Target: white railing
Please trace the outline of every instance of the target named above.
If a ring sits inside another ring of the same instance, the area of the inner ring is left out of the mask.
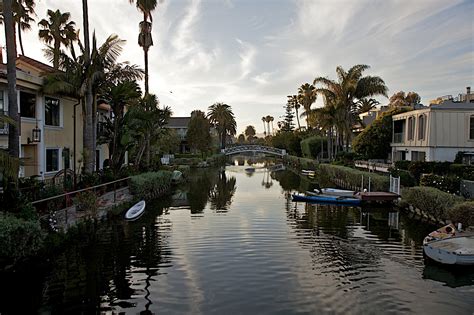
[[[239,146],[235,146],[229,147],[224,149],[223,152],[225,155],[229,155],[246,152],[257,152],[273,154],[281,156],[285,156],[286,154],[286,150],[277,148],[258,145],[237,145]]]
[[[390,187],[389,191],[398,195],[400,195],[400,177],[392,177],[392,175],[390,175]]]
[[[354,167],[367,169],[369,171],[376,171],[386,173],[388,173],[391,166],[391,164],[386,163],[367,161],[363,161],[359,160],[354,162],[356,166]]]

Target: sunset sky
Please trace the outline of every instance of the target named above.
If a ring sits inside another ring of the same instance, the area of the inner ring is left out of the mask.
[[[317,76],[326,76],[335,79],[335,68],[339,65],[347,69],[356,64],[367,64],[372,67],[366,74],[382,76],[388,86],[390,95],[400,90],[418,92],[426,105],[430,99],[447,94],[456,95],[465,91],[466,86],[474,86],[474,1],[441,0],[359,1],[325,0],[165,0],[153,14],[153,36],[155,44],[150,50],[150,92],[157,94],[162,104],[171,106],[175,116],[188,116],[193,109],[205,110],[215,102],[224,102],[232,106],[237,120],[239,134],[249,124],[254,125],[260,134],[263,130],[261,116],[272,115],[277,122],[283,114],[287,94],[295,94],[301,84],[312,81]],[[96,32],[100,44],[113,32],[127,41],[121,59],[143,67],[143,52],[137,43],[138,25],[143,16],[126,0],[89,0],[90,28]],[[37,0],[37,22],[46,16],[46,9],[58,9],[70,12],[78,28],[82,28],[82,9],[80,0]],[[24,34],[25,55],[45,62],[42,51],[44,44],[38,40],[36,25],[33,30]],[[384,98],[378,98],[383,103],[388,101]]]

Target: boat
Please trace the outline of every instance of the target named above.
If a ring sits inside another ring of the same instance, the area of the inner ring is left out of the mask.
[[[315,175],[315,171],[313,170],[303,170],[301,171],[302,175],[313,176]]]
[[[172,178],[171,176],[172,183],[176,183],[174,184],[181,182],[183,179],[183,173],[181,171],[175,170],[172,173]]]
[[[439,263],[450,265],[474,265],[474,235],[464,236],[460,233],[461,236],[454,236],[430,241],[423,245],[423,249],[426,256]]]
[[[332,188],[323,188],[321,189],[314,189],[314,191],[319,192],[322,194],[326,195],[341,196],[349,197],[353,197],[356,192],[351,190],[338,189]]]
[[[356,198],[352,198],[343,196],[325,195],[317,194],[313,193],[309,193],[305,195],[299,194],[292,194],[292,201],[299,201],[319,203],[326,203],[344,205],[361,205],[361,200]]]
[[[431,233],[423,239],[423,250],[425,255],[429,258],[439,263],[451,265],[474,265],[474,233],[471,231],[463,231],[460,225],[457,229],[453,224],[449,224]]]
[[[125,214],[125,219],[132,221],[138,219],[144,212],[146,204],[144,200],[142,200],[137,203],[128,210],[127,211]]]

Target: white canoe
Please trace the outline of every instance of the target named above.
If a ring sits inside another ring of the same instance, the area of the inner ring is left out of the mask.
[[[139,218],[144,212],[146,204],[144,200],[141,201],[137,203],[128,210],[125,214],[125,219],[130,220],[134,220]]]
[[[469,236],[456,236],[432,241],[424,244],[423,247],[426,256],[439,263],[453,265],[474,265],[474,235]]]
[[[322,188],[321,191],[322,194],[328,195],[339,196],[350,197],[354,196],[355,192],[355,191],[339,189],[331,188]],[[316,188],[315,191],[318,191]]]

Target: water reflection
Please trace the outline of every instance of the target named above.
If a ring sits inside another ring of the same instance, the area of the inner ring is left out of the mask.
[[[216,184],[211,191],[209,199],[210,201],[210,208],[218,212],[227,212],[232,202],[232,197],[234,196],[236,189],[236,178],[232,176],[228,178],[226,174],[225,170],[220,170]]]

